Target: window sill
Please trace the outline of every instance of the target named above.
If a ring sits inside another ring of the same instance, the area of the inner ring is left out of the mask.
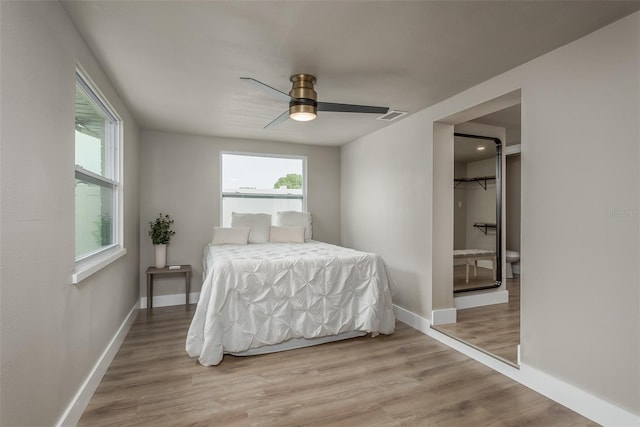
[[[86,260],[76,263],[76,267],[74,272],[72,275],[72,284],[78,284],[85,279],[112,263],[126,254],[126,248],[116,247],[101,254]]]

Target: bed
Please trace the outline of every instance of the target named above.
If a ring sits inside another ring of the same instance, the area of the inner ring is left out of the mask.
[[[386,269],[380,256],[311,240],[303,243],[278,243],[209,245],[205,247],[203,259],[203,283],[199,301],[187,336],[186,349],[190,357],[197,357],[201,364],[207,366],[220,364],[224,354],[246,355],[278,349],[292,340],[306,340],[305,345],[362,334],[391,334],[396,326]]]

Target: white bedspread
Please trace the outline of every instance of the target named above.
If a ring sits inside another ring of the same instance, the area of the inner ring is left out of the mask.
[[[321,337],[355,330],[367,332],[373,335],[393,333],[395,320],[385,267],[381,258],[377,255],[319,242],[312,241],[307,243],[289,244],[210,245],[205,248],[203,263],[204,279],[199,301],[187,336],[186,349],[190,357],[198,357],[201,364],[208,366],[220,363],[224,353],[239,353],[253,348],[280,343],[293,338],[306,338]]]

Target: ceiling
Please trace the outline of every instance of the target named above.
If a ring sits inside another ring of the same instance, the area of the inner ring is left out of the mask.
[[[517,104],[510,107],[476,118],[470,122],[505,128],[506,136],[506,144],[503,140],[503,151],[505,146],[520,144],[521,122],[521,104]],[[487,159],[494,158],[496,153],[495,144],[493,141],[456,136],[454,139],[454,161],[462,163],[468,163]]]
[[[515,105],[478,118],[471,121],[471,122],[494,126],[503,127],[506,131],[506,146],[519,144],[521,140],[520,136],[521,130],[521,104],[517,104]]]
[[[493,141],[485,140],[481,140],[456,136],[454,139],[454,162],[467,163],[494,158],[495,158],[496,152],[495,144]]]
[[[320,112],[316,120],[304,123],[289,120],[273,128],[263,129],[265,125],[288,108],[286,103],[240,80],[241,76],[253,77],[285,92],[292,88],[288,78],[295,73],[309,73],[317,76],[318,101],[385,106],[414,113],[578,38],[640,9],[640,1],[257,1],[62,1],[64,8],[136,119],[141,128],[172,132],[312,144],[341,145],[393,123],[378,120],[371,114]]]

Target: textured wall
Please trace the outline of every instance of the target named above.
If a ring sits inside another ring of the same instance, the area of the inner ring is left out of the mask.
[[[448,278],[435,275],[442,252],[449,258],[452,242],[443,212],[454,200],[438,193],[451,184],[449,179],[439,179],[441,165],[453,164],[453,155],[433,139],[439,120],[454,125],[484,115],[487,102],[521,89],[522,99],[522,226],[521,230],[522,274],[522,362],[636,414],[640,414],[640,266],[640,213],[640,148],[640,13],[636,13],[596,32],[343,147],[342,162],[342,237],[345,244],[382,254],[398,287],[394,302],[424,317],[447,302],[442,292]]]
[[[168,213],[176,220],[173,228],[176,232],[168,247],[168,262],[172,264],[191,264],[194,271],[192,286],[193,292],[199,292],[201,284],[203,247],[211,240],[214,226],[220,226],[220,151],[307,156],[307,210],[312,213],[313,239],[336,244],[340,244],[340,148],[333,147],[186,135],[151,131],[142,131],[141,138],[140,258],[141,262],[140,274],[141,294],[146,296],[145,268],[154,263],[153,247],[148,236],[148,222],[157,216],[159,212]],[[184,293],[184,279],[163,278],[154,282],[154,295]]]
[[[1,85],[2,89],[1,110],[1,273],[0,331],[1,335],[0,424],[4,426],[50,426],[57,422],[138,298],[139,234],[138,217],[138,130],[127,110],[70,22],[58,2],[3,2],[1,6]],[[128,254],[77,285],[70,283],[74,267],[74,104],[76,63],[80,63],[124,120],[124,243]]]

